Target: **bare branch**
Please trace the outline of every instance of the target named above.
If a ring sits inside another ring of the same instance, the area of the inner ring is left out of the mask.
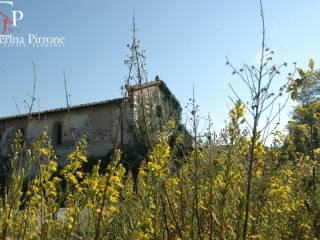
[[[73,143],[74,147],[76,146],[76,142],[74,134],[73,129],[71,118],[71,112],[70,108],[69,99],[70,96],[68,92],[67,86],[66,75],[65,71],[63,71],[64,84],[65,94],[67,109],[67,116],[69,124],[69,131],[72,138]]]
[[[14,106],[15,106],[18,113],[19,114],[21,114],[19,107],[16,101],[15,97],[13,97],[11,98],[14,104]]]

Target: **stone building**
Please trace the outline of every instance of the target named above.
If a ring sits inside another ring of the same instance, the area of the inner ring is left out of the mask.
[[[149,106],[145,109],[150,109],[151,104],[156,109],[159,117],[163,117],[161,106],[166,105],[181,109],[179,103],[174,97],[166,86],[164,82],[157,77],[155,81],[149,82],[144,84],[127,87],[127,96],[120,98],[75,106],[71,106],[68,108],[59,108],[35,113],[12,116],[0,118],[0,156],[5,157],[10,155],[10,147],[15,137],[17,131],[20,130],[25,136],[25,143],[27,146],[34,142],[42,131],[46,129],[52,141],[60,166],[64,166],[67,160],[67,156],[74,148],[73,138],[78,141],[85,136],[88,142],[87,152],[88,158],[97,158],[105,155],[113,149],[122,145],[132,145],[135,140],[133,131],[138,115],[138,102]],[[176,113],[173,108],[168,115]]]

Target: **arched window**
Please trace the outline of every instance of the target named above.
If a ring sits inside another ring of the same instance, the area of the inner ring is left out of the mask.
[[[20,145],[23,146],[25,141],[25,130],[23,128],[19,128],[18,130],[18,134],[19,132],[21,134],[21,138]]]
[[[62,143],[63,130],[62,125],[62,124],[58,122],[54,124],[53,134],[53,138],[56,146],[60,146]]]

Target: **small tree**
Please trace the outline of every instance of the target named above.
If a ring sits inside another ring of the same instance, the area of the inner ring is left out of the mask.
[[[288,151],[290,159],[294,161],[301,155],[306,158],[310,158],[313,165],[312,172],[304,181],[305,181],[304,187],[307,194],[307,198],[305,201],[306,208],[313,218],[313,227],[315,236],[320,237],[320,216],[319,205],[320,207],[319,196],[320,192],[317,186],[320,157],[320,72],[315,70],[315,62],[310,58],[307,71],[300,69],[302,68],[297,68],[299,75],[297,78],[289,77],[290,83],[287,91],[291,93],[291,98],[299,103],[295,108],[293,114],[293,119],[288,124],[289,133],[286,140],[286,150]]]
[[[228,58],[226,63],[232,70],[232,74],[239,78],[245,84],[249,91],[250,95],[250,101],[244,101],[230,84],[230,87],[235,96],[246,108],[250,116],[245,119],[250,133],[250,146],[247,155],[247,172],[244,205],[244,217],[242,238],[246,239],[248,233],[248,229],[250,225],[249,218],[252,199],[252,193],[253,173],[257,159],[258,145],[265,142],[270,135],[275,130],[279,123],[277,120],[288,99],[288,96],[285,101],[281,101],[281,97],[283,96],[288,83],[287,82],[282,85],[276,93],[272,91],[272,84],[275,78],[280,75],[280,70],[285,67],[287,67],[287,63],[285,63],[278,65],[272,63],[274,52],[269,49],[266,45],[266,38],[265,21],[262,0],[259,0],[260,6],[260,14],[262,25],[262,36],[259,63],[257,66],[244,64],[241,68],[238,69],[231,64]],[[276,104],[278,104],[278,110],[274,109]],[[265,123],[262,122],[262,118],[265,118]]]
[[[135,179],[142,161],[147,159],[147,155],[158,141],[158,139],[166,124],[172,118],[176,123],[176,133],[185,130],[180,123],[182,110],[179,102],[170,91],[164,82],[157,75],[155,79],[155,87],[144,87],[148,82],[148,76],[146,68],[146,51],[140,46],[140,42],[137,38],[137,32],[135,16],[133,14],[131,33],[132,31],[131,43],[126,46],[130,49],[125,62],[128,68],[128,75],[126,79],[123,95],[124,99],[128,99],[129,102],[124,102],[121,107],[121,123],[126,120],[133,132],[134,146],[122,145],[124,163],[126,167],[132,171]],[[128,111],[135,119],[130,119],[126,118]],[[173,132],[171,140],[174,141],[174,134]]]

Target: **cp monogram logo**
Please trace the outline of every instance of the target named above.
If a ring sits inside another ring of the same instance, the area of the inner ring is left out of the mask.
[[[23,19],[24,15],[22,11],[14,10],[13,10],[10,12],[10,16],[9,14],[6,14],[0,11],[0,18],[2,18],[2,27],[1,34],[5,34],[9,31],[19,30],[15,27],[17,27],[17,22]],[[13,1],[0,1],[0,4],[6,4],[12,7],[13,8]],[[1,22],[0,25],[1,27]]]

